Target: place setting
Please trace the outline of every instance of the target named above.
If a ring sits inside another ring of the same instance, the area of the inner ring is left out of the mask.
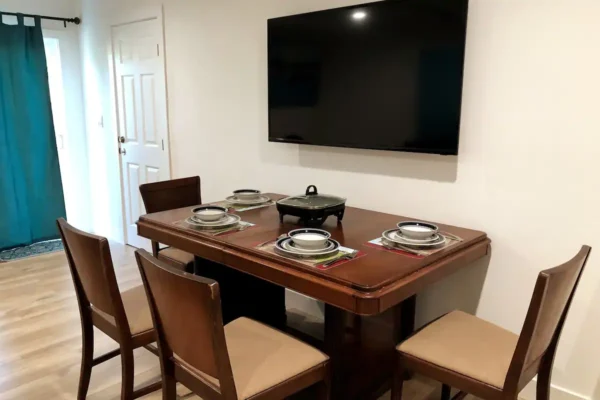
[[[215,236],[227,233],[232,233],[242,231],[254,226],[254,224],[242,221],[240,216],[234,214],[230,214],[228,208],[212,205],[200,206],[191,210],[193,215],[182,221],[185,226],[189,228],[202,231],[207,234]]]
[[[405,221],[397,224],[397,228],[387,230],[382,233],[381,237],[373,240],[368,243],[371,247],[377,246],[401,254],[421,258],[435,253],[455,243],[462,241],[464,239],[446,232],[441,232],[437,226],[430,223],[415,221]]]
[[[367,254],[357,250],[341,246],[339,242],[331,238],[331,234],[325,230],[313,228],[302,228],[293,230],[275,239],[257,245],[256,248],[263,251],[292,259],[306,265],[320,269],[325,270],[359,258]]]
[[[213,203],[213,205],[232,209],[237,212],[241,212],[275,205],[275,202],[266,195],[262,194],[261,190],[251,189],[240,189],[233,191],[232,195],[227,197],[224,201]]]

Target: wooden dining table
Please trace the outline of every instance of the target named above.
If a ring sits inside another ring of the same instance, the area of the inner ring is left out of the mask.
[[[230,289],[222,291],[224,304],[231,300],[231,304],[247,304],[257,301],[264,314],[285,312],[283,291],[287,288],[325,303],[324,340],[320,347],[330,356],[333,371],[332,398],[346,400],[375,398],[389,388],[394,365],[395,345],[414,331],[415,296],[424,289],[489,254],[490,241],[484,232],[436,223],[441,230],[462,239],[433,254],[425,256],[402,254],[368,243],[398,223],[412,218],[351,207],[347,207],[342,222],[331,216],[322,226],[343,246],[361,251],[360,257],[326,269],[321,269],[257,248],[261,244],[299,227],[297,218],[287,216],[281,224],[276,205],[238,212],[243,221],[255,225],[242,231],[214,237],[203,231],[192,229],[180,223],[193,214],[191,207],[140,216],[138,223],[138,235],[197,255],[200,264],[204,259],[213,265],[205,270],[209,276],[217,270],[226,271],[230,275],[219,275],[224,281],[219,284]],[[268,194],[274,201],[286,196],[276,194]],[[199,266],[197,273],[203,274],[203,267]]]

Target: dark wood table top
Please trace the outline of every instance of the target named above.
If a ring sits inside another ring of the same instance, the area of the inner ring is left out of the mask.
[[[246,272],[359,314],[377,314],[471,262],[488,254],[489,239],[483,232],[436,223],[442,230],[458,236],[465,240],[424,258],[410,257],[365,245],[370,241],[379,237],[383,231],[394,228],[397,222],[414,219],[351,207],[347,207],[343,221],[339,225],[336,217],[330,217],[323,226],[341,245],[365,252],[365,256],[326,270],[317,269],[289,259],[257,250],[257,245],[299,227],[294,222],[298,219],[288,216],[282,225],[275,205],[239,213],[243,220],[257,225],[244,231],[216,237],[174,223],[192,215],[190,207],[142,216],[138,222],[138,231],[141,236],[178,248]],[[269,194],[274,199],[280,199],[283,195]]]

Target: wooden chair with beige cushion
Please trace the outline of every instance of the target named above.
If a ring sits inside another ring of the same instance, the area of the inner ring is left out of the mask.
[[[153,213],[186,207],[192,207],[201,204],[201,198],[200,177],[190,177],[140,185],[139,189],[147,213]],[[192,271],[194,263],[194,255],[172,247],[168,247],[161,249],[159,243],[152,241],[152,247],[154,256],[174,267],[183,270]]]
[[[450,398],[450,386],[459,389],[457,397],[469,393],[484,399],[516,399],[520,391],[537,375],[537,400],[548,400],[552,367],[561,332],[577,285],[591,250],[589,246],[584,246],[574,258],[562,265],[541,272],[537,280],[529,308],[520,336],[476,317],[459,311],[452,312],[428,325],[398,346],[399,358],[391,399],[401,400],[403,377],[407,371],[423,374],[443,383],[442,398]]]
[[[163,399],[175,400],[175,382],[180,382],[205,400],[218,399],[228,400],[249,399],[282,399],[311,386],[317,393],[314,398],[329,399],[329,363],[326,355],[306,344],[279,331],[247,318],[239,318],[223,327],[219,286],[217,282],[177,270],[151,256],[147,251],[139,250],[136,255],[157,331],[159,354],[163,376]]]
[[[82,358],[77,399],[82,400],[86,398],[91,376],[92,367],[121,354],[122,376],[121,400],[126,400],[138,398],[161,388],[161,382],[156,382],[134,391],[134,364],[133,349],[144,347],[156,354],[156,349],[148,345],[156,341],[149,307],[144,289],[141,285],[121,293],[117,284],[108,242],[105,238],[89,234],[74,228],[61,218],[57,222],[68,260],[78,302],[82,329]],[[119,348],[94,359],[94,326],[109,336],[119,344]]]

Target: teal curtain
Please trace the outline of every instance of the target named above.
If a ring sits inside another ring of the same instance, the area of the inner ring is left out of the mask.
[[[35,20],[35,26],[24,26],[23,17],[19,15],[17,25],[0,24],[0,249],[12,248],[58,237],[55,219],[66,215],[52,115],[46,59],[40,18]]]

